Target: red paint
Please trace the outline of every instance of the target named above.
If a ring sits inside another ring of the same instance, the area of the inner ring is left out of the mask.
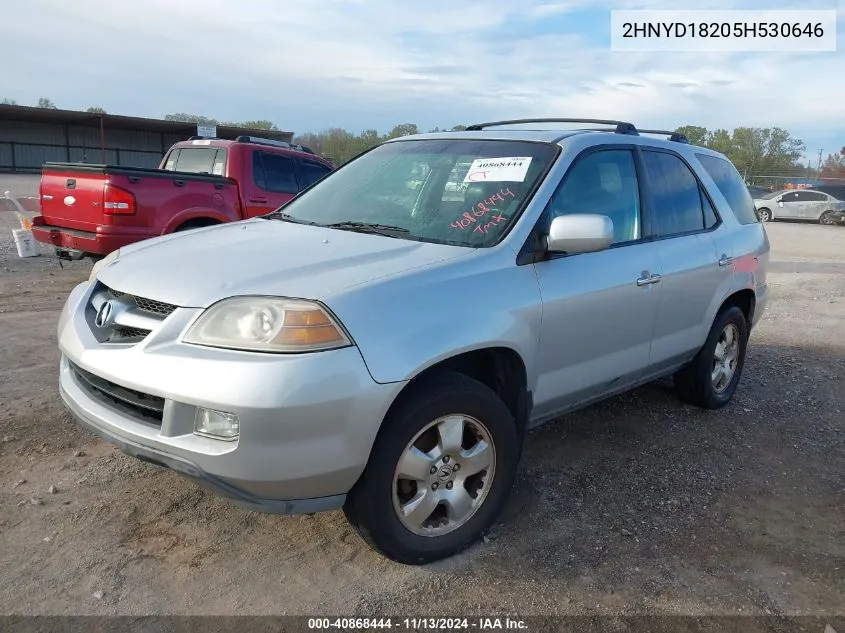
[[[164,170],[170,153],[163,158],[159,169],[146,169],[117,166],[95,166],[75,163],[46,165],[42,168],[40,214],[33,223],[33,235],[38,241],[67,248],[75,248],[91,254],[104,255],[122,246],[174,231],[186,222],[193,220],[222,223],[241,220],[268,212],[289,202],[296,194],[265,190],[260,187],[253,171],[254,152],[286,156],[292,159],[299,189],[307,185],[302,164],[309,160],[330,169],[335,167],[326,159],[290,148],[214,139],[202,147],[228,150],[225,171],[222,175],[188,174]],[[188,141],[175,144],[171,149],[197,147]],[[111,189],[120,193],[119,199],[108,196]],[[107,202],[124,204],[108,209]]]

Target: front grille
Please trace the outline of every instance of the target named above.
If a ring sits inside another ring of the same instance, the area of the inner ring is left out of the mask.
[[[111,297],[116,298],[122,297],[133,300],[138,309],[147,312],[163,316],[167,316],[175,310],[177,306],[170,304],[142,297],[128,294],[108,287],[103,285],[106,289]]]
[[[160,425],[163,419],[164,399],[118,385],[93,374],[81,368],[70,361],[68,365],[78,381],[91,396],[136,418],[140,418],[149,423]]]
[[[134,342],[139,342],[145,338],[152,331],[147,329],[119,326],[114,326],[108,339],[109,342],[119,342],[123,343]]]

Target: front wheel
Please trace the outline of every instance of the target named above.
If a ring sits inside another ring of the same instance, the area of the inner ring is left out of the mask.
[[[694,359],[675,374],[674,381],[678,395],[684,402],[708,409],[719,409],[731,400],[738,385],[745,359],[748,335],[748,327],[745,316],[738,307],[733,306],[721,310],[715,319],[705,343]]]
[[[759,210],[759,217],[761,222],[767,222],[771,221],[773,217],[771,212],[768,208],[763,208]]]
[[[515,475],[520,449],[514,418],[497,394],[483,384],[458,373],[444,372],[420,384],[391,411],[374,445],[369,462],[361,478],[347,496],[344,512],[350,522],[371,546],[393,560],[407,564],[423,564],[455,554],[475,541],[493,522],[505,503]]]

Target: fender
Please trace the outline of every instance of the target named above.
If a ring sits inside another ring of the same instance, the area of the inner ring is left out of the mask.
[[[181,211],[172,217],[162,231],[161,235],[171,233],[182,224],[193,219],[211,219],[223,223],[235,221],[240,218],[233,218],[229,215],[220,211],[200,207],[198,208],[191,208]]]
[[[532,390],[536,379],[536,359],[538,351],[542,304],[535,272],[532,266],[513,266],[513,252],[503,250],[501,260],[495,263],[489,255],[461,261],[452,260],[387,278],[367,288],[358,287],[322,299],[351,334],[374,380],[380,383],[408,381],[439,362],[466,352],[493,347],[510,349],[522,359],[526,372],[528,389]],[[380,305],[391,305],[391,310],[379,310]]]

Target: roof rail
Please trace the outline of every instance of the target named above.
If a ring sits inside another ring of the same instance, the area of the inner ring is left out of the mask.
[[[246,135],[240,135],[233,139],[237,142],[251,143],[281,147],[290,148],[291,144],[287,142],[278,140],[265,138]]]
[[[632,123],[614,120],[567,118],[540,118],[536,119],[520,119],[481,123],[471,125],[466,128],[467,131],[480,131],[489,127],[497,127],[505,125],[509,125],[531,123],[585,123],[601,125],[614,125],[616,133],[630,135],[638,135],[637,129]]]
[[[311,154],[316,155],[314,151],[303,145],[290,143],[285,141],[245,135],[240,135],[235,138],[235,142],[239,142],[259,144],[286,148],[305,152]]]
[[[687,136],[680,132],[664,130],[641,129],[639,132],[645,134],[663,135],[668,136],[670,141],[689,144],[690,142]]]

